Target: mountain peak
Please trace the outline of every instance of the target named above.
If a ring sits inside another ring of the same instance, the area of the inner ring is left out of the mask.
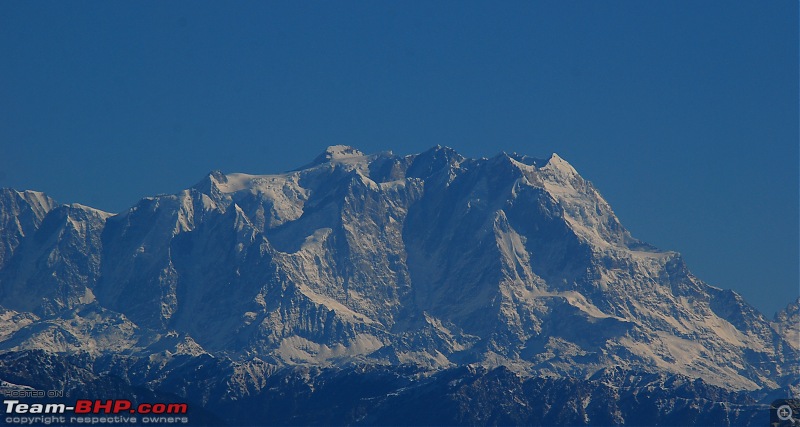
[[[208,180],[213,180],[219,183],[227,183],[227,178],[225,174],[219,170],[214,170],[207,175]]]
[[[351,146],[337,145],[326,148],[313,164],[294,171],[265,175],[213,172],[191,190],[173,196],[149,198],[119,217],[106,221],[75,205],[49,213],[31,208],[52,203],[41,194],[0,191],[0,306],[30,314],[7,329],[0,328],[0,350],[30,348],[152,355],[205,354],[250,363],[255,356],[277,367],[292,365],[344,366],[350,363],[403,363],[427,369],[458,365],[507,366],[528,374],[587,378],[601,368],[620,368],[655,373],[678,374],[737,390],[782,387],[798,378],[797,304],[771,323],[734,293],[713,288],[693,276],[676,254],[659,251],[633,239],[595,188],[556,153],[541,159],[510,153],[480,159],[464,158],[451,148],[438,146],[415,155],[365,154]],[[69,310],[91,302],[130,321],[111,328],[104,317],[76,319],[97,329],[92,337],[68,330],[52,335],[50,315],[72,320]],[[151,347],[154,338],[173,331],[179,333],[163,347]]]
[[[570,175],[577,175],[578,173],[572,166],[572,165],[565,160],[556,153],[552,153],[546,164],[543,168],[547,168],[555,170],[566,173]]]
[[[366,154],[355,148],[347,145],[331,145],[326,148],[314,161],[315,164],[323,163],[331,161],[348,159],[351,158],[362,157]]]

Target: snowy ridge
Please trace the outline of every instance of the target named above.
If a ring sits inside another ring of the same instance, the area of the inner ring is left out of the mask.
[[[404,157],[386,153],[367,155],[349,146],[330,146],[309,165],[286,173],[262,175],[212,172],[198,184],[179,193],[146,198],[122,213],[110,214],[77,204],[60,206],[41,193],[4,190],[0,195],[0,314],[6,325],[0,329],[0,349],[11,351],[43,350],[59,354],[88,354],[99,357],[125,353],[147,356],[165,373],[183,358],[229,358],[263,372],[292,365],[345,366],[353,362],[380,365],[409,364],[432,370],[464,365],[505,366],[520,375],[589,378],[599,372],[616,368],[681,375],[736,390],[785,387],[799,378],[795,307],[770,322],[735,293],[709,286],[690,273],[678,253],[661,251],[631,237],[596,188],[556,153],[545,159],[503,153],[491,158],[469,159],[444,146]]]

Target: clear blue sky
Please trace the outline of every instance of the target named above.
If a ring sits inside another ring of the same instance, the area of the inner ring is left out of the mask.
[[[144,196],[172,192],[192,185],[210,171],[272,173],[301,166],[330,144],[349,144],[367,152],[389,150],[406,155],[442,143],[470,157],[490,156],[508,150],[542,157],[556,151],[596,185],[634,235],[661,248],[681,251],[697,276],[716,286],[736,289],[769,317],[798,293],[798,1],[736,1],[554,2],[233,2],[162,1],[0,2],[0,186],[44,191],[62,202],[77,202],[117,212]]]

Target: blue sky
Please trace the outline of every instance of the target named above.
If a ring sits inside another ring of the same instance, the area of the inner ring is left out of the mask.
[[[682,252],[693,272],[713,285],[736,290],[769,316],[798,294],[798,2],[706,1],[528,2],[153,2],[0,2],[0,186],[44,191],[62,202],[76,202],[120,212],[143,196],[177,191],[198,182],[208,171],[273,173],[304,165],[330,144],[350,144],[366,152],[390,150],[401,155],[418,152],[440,143],[471,157],[488,157],[507,150],[542,157],[555,151],[593,181],[634,235],[659,247]]]

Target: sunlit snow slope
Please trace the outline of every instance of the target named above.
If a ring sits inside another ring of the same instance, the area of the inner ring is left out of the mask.
[[[557,154],[543,159],[504,153],[488,159],[468,159],[443,146],[416,155],[366,154],[348,146],[332,146],[309,164],[292,172],[270,175],[213,172],[196,185],[177,194],[145,198],[126,211],[113,215],[79,205],[59,205],[41,193],[4,189],[0,195],[0,350],[42,349],[54,353],[157,355],[162,368],[179,355],[224,357],[276,367],[288,365],[409,364],[431,369],[468,364],[506,366],[520,374],[588,378],[605,369],[627,368],[650,372],[676,373],[732,389],[777,388],[798,380],[797,325],[789,322],[790,312],[772,323],[732,291],[709,286],[690,273],[678,253],[661,251],[631,236],[593,185]]]

